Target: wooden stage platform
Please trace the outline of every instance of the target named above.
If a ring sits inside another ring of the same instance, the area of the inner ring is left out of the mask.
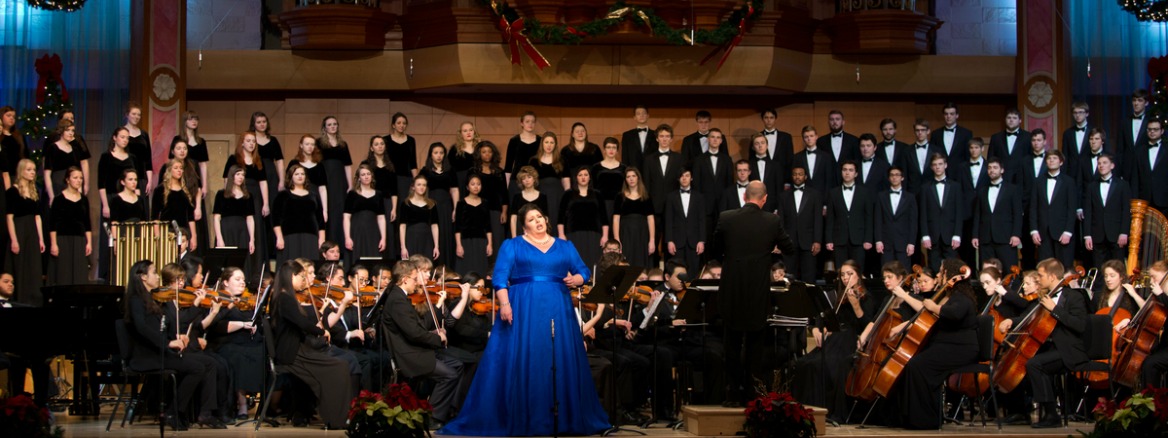
[[[1090,431],[1093,425],[1089,423],[1071,423],[1067,428],[1043,429],[1033,429],[1028,426],[1004,426],[1000,432],[992,422],[983,429],[979,422],[976,426],[960,425],[947,425],[941,431],[910,431],[881,427],[860,428],[849,425],[837,427],[827,426],[822,437],[865,437],[954,438],[994,436],[1004,438],[1065,438],[1069,436],[1080,436],[1079,431]],[[65,437],[106,437],[111,438],[134,437],[159,437],[157,424],[149,420],[119,429],[117,421],[109,433],[104,430],[109,410],[103,408],[105,415],[100,418],[69,416],[58,413],[56,418],[65,431]],[[345,437],[344,431],[324,431],[315,426],[300,428],[286,424],[276,428],[265,426],[257,433],[253,427],[230,427],[226,430],[193,429],[177,433],[168,429],[165,436],[189,438],[242,437]],[[710,434],[698,435],[684,429],[672,430],[662,423],[654,427],[646,428],[627,427],[644,433],[651,438],[690,438],[700,436],[719,436]],[[621,432],[610,436],[623,437],[634,437],[639,435],[627,432]]]

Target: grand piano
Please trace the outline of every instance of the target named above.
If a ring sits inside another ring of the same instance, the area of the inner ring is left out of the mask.
[[[100,415],[99,387],[113,377],[120,368],[118,360],[111,360],[118,352],[114,321],[123,317],[124,287],[105,285],[67,285],[43,287],[44,305],[38,308],[0,308],[0,351],[28,358],[47,358],[63,355],[73,361],[73,395],[69,409],[72,415]]]

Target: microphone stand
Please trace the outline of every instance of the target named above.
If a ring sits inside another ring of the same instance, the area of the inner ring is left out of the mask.
[[[159,411],[160,415],[165,416],[166,411],[165,394],[165,373],[159,373]],[[166,316],[164,312],[160,319],[160,332],[165,336]],[[165,353],[167,345],[163,344],[160,348],[160,363],[164,363],[165,359]],[[165,437],[165,431],[166,421],[160,421],[159,427],[160,437]],[[181,424],[181,420],[177,413],[177,404],[176,411],[173,421],[174,426],[177,432],[177,427]],[[177,394],[175,396],[177,400]],[[177,290],[176,295],[177,298]]]

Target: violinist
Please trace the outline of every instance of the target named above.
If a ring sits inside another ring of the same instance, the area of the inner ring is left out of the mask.
[[[1063,264],[1053,257],[1038,262],[1037,284],[1040,289],[1049,291],[1033,301],[1031,306],[1042,306],[1053,315],[1056,324],[1046,343],[1025,363],[1026,377],[1031,383],[1033,400],[1041,409],[1040,420],[1031,426],[1037,428],[1061,427],[1062,422],[1058,414],[1057,401],[1054,391],[1052,375],[1063,373],[1088,361],[1084,342],[1088,305],[1085,291],[1073,289],[1062,285],[1065,270]],[[1023,323],[1024,315],[1016,318],[1003,320],[998,329],[1007,334],[1012,326]]]
[[[994,307],[1003,318],[1013,318],[1024,312],[1029,302],[1018,293],[1007,289],[1002,275],[1002,271],[994,267],[984,267],[979,274],[979,280],[985,293],[991,299],[998,298]]]
[[[436,353],[447,345],[446,331],[442,329],[428,330],[423,323],[423,319],[414,309],[408,296],[416,291],[424,278],[415,264],[409,260],[403,260],[396,263],[393,272],[396,284],[385,300],[385,305],[380,323],[382,332],[386,336],[400,371],[405,378],[426,378],[434,381],[435,386],[429,400],[433,408],[432,421],[443,424],[453,418],[455,402],[462,363],[448,358],[440,359]]]
[[[214,351],[207,349],[208,345],[205,335],[206,331],[218,318],[222,309],[220,302],[207,297],[207,292],[202,289],[186,289],[186,273],[183,267],[175,263],[169,263],[163,267],[161,272],[162,290],[176,291],[180,294],[193,293],[194,298],[190,305],[183,304],[181,299],[175,302],[180,304],[179,316],[180,329],[191,341],[184,353],[193,356],[199,355],[209,359],[204,362],[214,368],[216,377],[216,399],[220,408],[217,418],[224,423],[233,423],[236,415],[228,408],[234,404],[234,399],[231,395],[231,375],[228,362]]]
[[[1142,370],[1142,379],[1145,386],[1161,387],[1161,377],[1168,369],[1168,342],[1162,338],[1152,350],[1150,354],[1145,357]],[[1168,294],[1164,293],[1167,287],[1165,280],[1168,276],[1168,262],[1161,260],[1152,264],[1148,271],[1152,280],[1151,287],[1151,296],[1147,299],[1155,299],[1168,307]]]
[[[930,312],[939,317],[929,333],[930,337],[911,358],[904,369],[900,389],[900,412],[905,413],[902,426],[911,429],[938,429],[940,419],[937,414],[941,408],[940,388],[951,371],[976,362],[978,353],[976,330],[978,313],[976,296],[967,279],[959,277],[962,269],[969,269],[964,262],[956,258],[947,258],[942,262],[941,277],[950,283],[947,296],[936,302],[931,298],[918,301],[912,298],[905,299],[911,304],[920,303],[921,312]],[[899,331],[894,327],[893,335]]]
[[[817,348],[796,361],[794,381],[806,384],[794,386],[793,396],[802,403],[825,407],[829,410],[828,420],[837,423],[845,423],[849,406],[843,384],[853,362],[852,358],[861,330],[873,320],[878,309],[876,300],[864,292],[857,263],[848,260],[839,267],[841,298],[837,305],[835,317],[839,320],[840,332],[829,332],[819,324],[811,330]]]
[[[677,320],[673,318],[676,307],[669,302],[677,302],[676,293],[685,289],[678,275],[685,276],[686,268],[678,262],[670,261],[666,263],[667,273],[662,276],[667,279],[648,293],[647,301],[644,297],[634,298],[632,310],[629,314],[628,320],[631,326],[628,330],[629,337],[632,341],[627,349],[652,360],[652,379],[641,382],[639,394],[653,393],[654,409],[654,418],[672,421],[675,416],[672,408],[671,397],[665,396],[673,386],[671,372],[678,357],[683,353],[674,344],[673,340],[680,332],[674,332],[671,327],[684,324],[685,320]],[[647,294],[638,287],[638,296]],[[651,391],[654,387],[658,391]]]
[[[639,413],[641,406],[648,396],[650,384],[654,381],[649,371],[653,365],[652,349],[631,341],[633,324],[629,321],[626,303],[619,303],[616,310],[600,305],[589,321],[591,325],[583,331],[590,364],[598,393],[601,397],[605,409],[611,409],[614,397],[619,402],[615,412],[608,412],[614,424],[642,424],[650,419]],[[598,262],[595,277],[599,279],[610,266],[629,266],[624,256],[619,252],[603,252]],[[658,352],[657,361],[659,365],[673,363],[672,351],[663,349]],[[604,364],[615,370],[614,375],[599,374],[601,378],[596,378]],[[613,394],[611,384],[607,379],[616,379],[617,393]],[[608,240],[609,245],[616,240]]]
[[[174,370],[179,381],[177,393],[177,404],[168,406],[164,422],[176,430],[187,430],[187,408],[198,392],[201,410],[196,422],[201,426],[223,429],[227,427],[211,414],[216,405],[216,378],[214,366],[207,363],[205,356],[181,354],[190,341],[189,337],[178,332],[177,309],[172,303],[161,304],[155,301],[149,291],[157,289],[160,282],[153,263],[148,260],[142,260],[131,266],[126,288],[125,311],[133,352],[130,364],[131,368],[138,370],[165,369]]]
[[[248,416],[247,393],[262,393],[264,389],[265,369],[264,359],[265,349],[263,334],[253,320],[251,311],[241,311],[237,305],[230,305],[219,311],[220,315],[208,330],[208,337],[212,346],[229,364],[235,391],[232,403],[235,407],[233,419],[239,421],[246,420]],[[241,297],[245,293],[246,285],[243,271],[233,266],[223,269],[222,279],[223,291],[210,291],[209,293],[228,295],[233,299]],[[200,265],[196,276],[197,282],[192,282],[191,287],[203,287]]]
[[[357,392],[363,383],[363,371],[359,358],[351,351],[344,347],[353,336],[364,336],[347,329],[341,317],[354,302],[355,296],[345,286],[345,275],[340,261],[325,261],[315,272],[318,284],[314,284],[310,291],[323,303],[320,308],[321,318],[330,334],[331,345],[327,352],[330,356],[342,359],[348,363],[350,368],[350,379],[353,393]]]
[[[297,261],[287,261],[280,265],[272,290],[271,320],[273,324],[276,347],[275,364],[298,378],[308,385],[316,396],[318,413],[328,429],[339,429],[345,426],[349,402],[355,394],[351,393],[349,366],[342,360],[329,356],[325,351],[330,336],[319,316],[314,305],[302,305],[295,295],[308,293],[310,278],[303,264]]]
[[[373,324],[366,324],[365,320],[361,319],[368,309],[364,308],[358,308],[356,299],[346,309],[340,319],[340,324],[334,326],[334,343],[338,346],[351,351],[356,357],[361,368],[361,389],[374,390],[381,387],[380,382],[373,382],[374,376],[379,375],[379,371],[390,371],[390,360],[389,353],[383,350],[379,352],[373,340]],[[359,294],[361,289],[368,289],[369,271],[364,265],[356,264],[350,269],[348,278],[349,284],[349,290]],[[342,338],[345,342],[336,342]],[[340,331],[345,333],[336,333]]]
[[[497,318],[497,302],[484,294],[485,281],[479,273],[471,271],[463,275],[459,283],[462,292],[457,303],[452,306],[445,322],[450,341],[447,349],[440,353],[456,359],[464,365],[455,400],[455,406],[460,407],[467,394],[479,360],[486,346],[490,334],[492,322]]]

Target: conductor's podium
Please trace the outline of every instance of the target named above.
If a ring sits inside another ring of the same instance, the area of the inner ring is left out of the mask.
[[[686,429],[689,433],[699,436],[733,436],[744,430],[745,408],[728,408],[712,405],[689,405],[681,407]],[[825,420],[828,410],[818,407],[806,406],[812,408],[817,435],[822,437],[825,433]]]

